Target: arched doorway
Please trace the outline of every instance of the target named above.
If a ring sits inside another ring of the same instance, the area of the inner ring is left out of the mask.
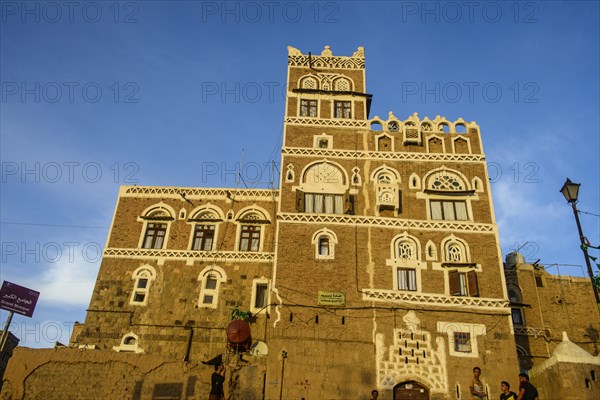
[[[430,400],[429,391],[426,387],[419,383],[415,381],[407,381],[399,384],[394,387],[394,400]]]

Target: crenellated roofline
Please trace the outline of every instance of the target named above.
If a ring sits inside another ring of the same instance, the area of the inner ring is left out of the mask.
[[[365,69],[365,60],[364,49],[361,45],[350,57],[346,56],[334,56],[329,46],[325,46],[320,55],[304,54],[299,50],[291,46],[288,46],[288,65],[291,66],[302,67],[325,68],[350,69]]]

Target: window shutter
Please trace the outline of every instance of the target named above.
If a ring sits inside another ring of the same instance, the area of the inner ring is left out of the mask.
[[[304,192],[298,189],[296,189],[296,210],[299,212],[303,212],[305,211],[304,198]]]
[[[351,201],[350,198],[349,191],[346,191],[343,196],[344,198],[344,214],[348,214],[351,211],[352,207]]]
[[[402,212],[402,191],[400,190],[398,190],[398,211],[397,209],[398,214],[401,214]]]
[[[479,297],[479,291],[478,284],[477,275],[475,271],[469,271],[467,274],[468,279],[468,283],[469,295],[472,297]]]
[[[460,273],[456,270],[452,270],[454,271],[449,271],[448,275],[449,279],[449,283],[450,295],[451,295],[455,296],[460,295],[459,274]]]

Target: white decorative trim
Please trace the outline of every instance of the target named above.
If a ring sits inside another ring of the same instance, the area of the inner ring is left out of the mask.
[[[121,257],[136,259],[157,259],[159,265],[161,265],[167,260],[181,260],[186,261],[188,265],[193,265],[194,261],[233,262],[268,262],[272,261],[274,257],[274,253],[268,252],[250,252],[228,251],[215,251],[175,250],[143,249],[125,248],[104,248],[103,257],[108,258],[123,258]]]
[[[502,314],[509,314],[508,302],[504,299],[500,299],[473,297],[451,296],[436,294],[429,294],[406,292],[401,292],[393,290],[363,288],[362,290],[363,294],[363,300],[368,301],[380,301],[384,302],[391,301],[417,305],[432,304],[444,307],[474,307],[478,309],[503,309]]]
[[[419,176],[415,173],[413,172],[410,176],[408,181],[409,187],[409,189],[413,189],[417,190],[421,189],[421,184]]]
[[[287,169],[285,173],[285,182],[288,183],[292,183],[296,180],[295,179],[294,165],[290,163],[290,164],[287,165]]]
[[[434,153],[382,152],[347,150],[331,150],[297,147],[284,147],[282,150],[282,155],[317,156],[336,158],[374,160],[390,160],[409,161],[462,162],[485,162],[485,157],[481,155],[467,154],[442,154]]]
[[[279,221],[288,222],[301,223],[340,224],[340,225],[353,224],[364,226],[384,226],[396,228],[428,230],[443,231],[470,232],[495,233],[495,225],[483,223],[475,223],[467,221],[441,221],[443,220],[428,221],[405,219],[386,217],[361,216],[341,215],[313,214],[293,213],[278,213]]]
[[[360,169],[358,166],[354,166],[352,170],[353,173],[351,179],[351,185],[354,186],[362,186],[362,178],[360,174]]]
[[[453,138],[451,142],[452,146],[452,151],[453,153],[457,153],[456,151],[456,147],[455,145],[457,141],[462,140],[460,141],[465,141],[467,145],[468,153],[470,154],[472,153],[470,139],[462,136],[458,136],[458,137]],[[459,154],[463,154],[465,153],[461,153]]]
[[[475,191],[479,193],[483,193],[484,192],[484,188],[483,181],[478,177],[473,177],[471,183],[472,187]]]
[[[185,198],[191,200],[208,200],[210,199],[231,201],[232,198],[238,201],[276,201],[279,194],[277,190],[260,189],[210,188],[172,187],[148,186],[121,186],[119,196],[123,197],[154,198],[170,198],[182,200],[182,194],[185,194]]]
[[[364,57],[359,58],[357,57],[353,57],[335,56],[335,57],[310,55],[290,55],[288,57],[288,66],[295,67],[329,68],[340,69],[365,69],[365,61]]]
[[[362,120],[349,119],[339,118],[334,118],[328,119],[324,118],[304,117],[286,117],[284,121],[287,124],[291,124],[323,126],[327,127],[332,126],[340,127],[363,128],[367,128],[367,122]]]
[[[119,346],[113,346],[113,350],[117,352],[125,352],[144,353],[143,349],[139,347],[139,339],[137,335],[133,332],[129,332],[122,337],[121,341]]]
[[[425,250],[425,259],[428,261],[436,261],[437,259],[437,248],[435,244],[430,240],[426,243]],[[431,253],[430,249],[432,249]]]
[[[432,134],[428,136],[425,142],[426,146],[426,151],[431,154],[430,141],[434,139],[439,139],[441,142],[442,149],[441,153],[446,153],[445,148],[445,141],[443,136],[436,134]]]
[[[486,336],[486,326],[483,324],[466,323],[452,322],[447,322],[437,321],[437,332],[448,335],[449,352],[450,356],[475,358],[479,357],[477,336]],[[455,350],[454,341],[454,333],[461,332],[469,333],[470,336],[471,352],[461,352]]]

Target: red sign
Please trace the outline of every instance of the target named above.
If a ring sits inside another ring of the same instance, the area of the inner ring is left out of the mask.
[[[20,314],[28,317],[32,317],[40,292],[35,291],[6,281],[4,281],[0,291],[0,308]]]

